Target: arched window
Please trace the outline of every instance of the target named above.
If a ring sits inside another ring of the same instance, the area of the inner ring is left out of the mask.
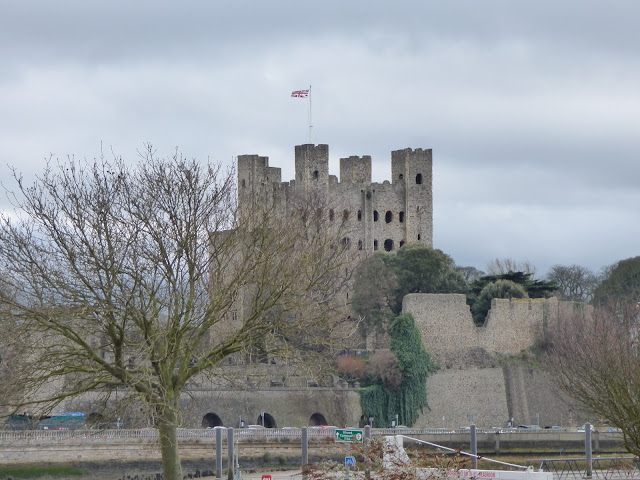
[[[363,250],[363,242],[364,241],[360,240],[358,242],[358,250]]]
[[[349,217],[349,211],[345,209],[343,212],[343,221],[347,221]]]
[[[374,250],[378,250],[378,240],[374,240]]]
[[[398,180],[402,180],[404,179],[404,175],[402,174],[403,173],[399,174],[398,178],[400,179]]]
[[[417,239],[420,240],[421,240],[421,234],[418,234],[418,235]]]
[[[247,180],[243,179],[241,181],[241,187],[244,188],[246,187],[246,181]]]
[[[379,217],[377,210],[374,210],[373,212],[373,216],[374,222],[377,222],[378,220],[378,215]]]
[[[350,246],[350,239],[348,237],[344,237],[342,240],[343,246],[347,248]]]
[[[394,243],[392,239],[386,239],[384,243],[384,247],[385,251],[389,252],[393,250]]]
[[[315,170],[312,175],[313,179],[314,180],[318,180],[319,176],[319,172],[316,170]]]
[[[393,215],[391,211],[387,211],[385,215],[385,221],[386,223],[390,223],[392,221],[393,217]]]
[[[333,222],[334,220],[334,211],[335,210],[331,209],[329,211],[329,220]]]
[[[422,184],[422,174],[418,173],[416,176],[416,184]]]
[[[358,210],[357,215],[357,220],[360,221],[362,220],[362,214],[361,210]]]
[[[399,213],[399,222],[402,223],[404,222],[405,213],[406,212],[402,211],[400,212]]]

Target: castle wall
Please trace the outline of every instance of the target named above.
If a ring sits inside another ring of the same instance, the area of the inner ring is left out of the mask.
[[[482,369],[450,370],[438,371],[427,379],[427,396],[429,407],[419,417],[415,427],[446,428],[457,428],[475,423],[479,428],[488,428],[492,426],[504,426],[509,419],[506,387],[502,368],[486,368]]]
[[[585,412],[569,399],[562,395],[547,372],[524,364],[508,364],[501,367],[487,368],[472,368],[440,370],[429,377],[427,383],[427,396],[429,407],[420,415],[415,428],[457,428],[474,423],[480,428],[505,427],[510,419],[514,418],[514,426],[538,424],[542,426],[553,425],[572,426],[584,424],[587,420],[598,425],[599,420]]]
[[[549,323],[555,321],[561,308],[556,298],[542,299],[493,299],[491,307],[484,325],[480,328],[474,325],[470,309],[463,294],[408,294],[403,301],[403,311],[412,313],[422,336],[425,347],[439,365],[443,368],[478,363],[469,357],[482,351],[488,357],[517,355],[535,345]]]

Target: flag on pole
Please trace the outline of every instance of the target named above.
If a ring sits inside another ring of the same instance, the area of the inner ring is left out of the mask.
[[[304,90],[293,91],[290,97],[303,98],[307,98],[309,94],[309,90],[308,89]]]

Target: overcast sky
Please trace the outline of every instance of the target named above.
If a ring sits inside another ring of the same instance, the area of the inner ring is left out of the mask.
[[[284,181],[293,178],[294,145],[309,143],[307,100],[291,98],[291,91],[312,86],[312,143],[329,143],[330,173],[339,175],[339,158],[354,155],[372,155],[374,181],[390,180],[390,152],[404,147],[434,149],[434,245],[452,256],[458,265],[484,269],[493,258],[509,258],[532,263],[542,277],[553,264],[580,264],[595,271],[620,259],[640,255],[640,187],[640,1],[551,0],[523,1],[395,0],[251,1],[179,0],[94,1],[26,0],[0,3],[0,182],[12,187],[10,165],[29,176],[41,171],[48,156],[94,158],[102,148],[137,163],[137,151],[148,141],[168,156],[177,148],[187,156],[231,163],[236,155],[254,153],[270,157],[270,165],[282,168]],[[0,208],[8,208],[3,192]]]

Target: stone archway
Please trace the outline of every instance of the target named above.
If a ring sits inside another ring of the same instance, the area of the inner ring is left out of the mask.
[[[309,426],[313,426],[328,425],[328,423],[325,417],[320,413],[317,413],[317,412],[310,416],[308,423]]]
[[[205,428],[212,428],[218,426],[224,426],[222,420],[217,414],[210,412],[205,415],[204,416],[202,420],[202,427]]]
[[[276,422],[274,417],[268,413],[264,413],[259,415],[255,424],[264,426],[266,428],[277,428]],[[264,425],[263,422],[263,417],[264,419]]]

